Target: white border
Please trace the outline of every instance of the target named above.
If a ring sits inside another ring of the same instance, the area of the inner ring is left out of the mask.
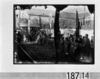
[[[100,23],[100,11],[99,6],[100,8],[99,0],[98,1],[92,0],[0,0],[0,72],[65,72],[70,71],[70,72],[74,71],[75,73],[75,71],[90,72],[99,72],[100,70],[100,56],[99,58],[100,54],[99,52],[100,50],[100,46],[99,42],[100,38],[100,30],[99,32],[100,26],[99,27]],[[96,60],[94,65],[73,65],[69,64],[65,65],[66,64],[62,65],[64,64],[56,65],[14,65],[13,62],[13,4],[95,4],[95,10],[96,8],[95,14],[96,12],[95,17],[95,60]]]

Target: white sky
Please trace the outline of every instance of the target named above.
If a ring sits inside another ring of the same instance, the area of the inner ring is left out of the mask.
[[[84,12],[84,8],[85,8],[85,12],[89,12],[88,8],[86,7],[88,6],[83,7],[85,6],[69,6],[62,10],[63,11],[64,11],[72,13],[76,13],[76,9],[79,13],[83,13]],[[38,7],[33,6],[32,9],[39,9],[52,10],[55,11],[55,8],[52,6],[47,6],[47,8],[45,9],[45,7],[43,6],[36,6]]]
[[[51,10],[55,11],[55,8],[52,6],[47,6],[47,8],[45,9],[45,7],[43,6],[36,6],[38,7],[33,6],[32,9],[43,9],[47,10]]]
[[[68,6],[68,7],[62,10],[63,11],[65,11],[71,13],[76,13],[76,9],[78,12],[78,13],[82,13],[86,12],[89,13],[88,7],[86,6]]]
[[[69,6],[65,8],[60,12],[64,12],[62,11],[66,12],[71,13],[76,13],[76,9],[78,12],[79,13],[90,13],[87,6]],[[45,6],[32,6],[31,11],[32,9],[34,13],[34,9],[42,9],[40,10],[44,9],[43,10],[50,10],[55,11],[56,10],[55,7],[51,6],[47,6],[47,8],[45,9]],[[21,11],[21,16],[24,17],[24,15],[27,19],[28,18],[28,14],[26,13],[30,10],[28,9],[24,9],[26,10]],[[18,11],[17,13],[19,13]],[[91,17],[92,17],[92,16],[91,15]]]

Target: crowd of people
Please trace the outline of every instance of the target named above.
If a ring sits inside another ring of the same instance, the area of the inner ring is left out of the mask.
[[[94,37],[92,36],[90,40],[88,34],[84,35],[86,36],[79,35],[79,37],[75,37],[77,36],[74,34],[70,34],[68,37],[64,38],[63,35],[60,37],[60,42],[59,40],[60,44],[61,53],[68,54],[70,54],[74,56],[75,57],[81,57],[79,56],[87,57],[91,57],[89,56],[94,57]],[[41,42],[43,46],[44,44],[52,46],[54,49],[54,41],[49,39],[52,39],[49,37],[45,37],[45,35],[43,39],[42,37],[40,44]]]
[[[63,35],[60,37],[60,42],[59,40],[60,44],[60,49],[63,51],[60,51],[64,54],[73,55],[75,57],[84,56],[82,57],[87,57],[91,56],[93,59],[94,55],[94,38],[93,36],[90,40],[88,37],[88,34],[84,35],[86,36],[79,35],[79,37],[75,37],[77,36],[74,34],[70,34],[68,37],[64,38]],[[45,45],[54,49],[55,44],[54,43],[54,39],[51,38],[50,35],[45,35],[47,34],[43,31],[38,31],[36,34],[39,40],[38,43],[41,45]],[[19,43],[23,38],[21,36],[20,32],[17,33],[17,39]],[[36,38],[35,38],[36,40],[38,39]]]
[[[75,57],[80,57],[81,56],[86,57],[90,57],[90,55],[93,59],[94,55],[94,40],[93,36],[90,40],[88,37],[88,34],[84,35],[86,36],[79,35],[79,36],[77,39],[75,34],[72,35],[71,33],[71,35],[65,38],[65,40],[62,36],[63,41],[62,39],[62,43],[64,46],[63,45],[64,48],[63,49],[64,53],[69,54],[71,54]]]

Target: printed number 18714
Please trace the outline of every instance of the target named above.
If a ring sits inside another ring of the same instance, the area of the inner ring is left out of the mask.
[[[65,79],[89,79],[89,73],[87,72],[67,72],[66,76],[67,78]]]

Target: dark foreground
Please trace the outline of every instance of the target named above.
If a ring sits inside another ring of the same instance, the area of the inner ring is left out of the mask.
[[[54,48],[49,47],[49,44],[48,46],[44,45],[37,44],[33,44],[29,43],[31,44],[16,44],[16,50],[15,52],[17,53],[14,53],[14,60],[15,58],[14,63],[17,64],[22,63],[20,64],[24,63],[22,64],[52,64],[56,63],[61,64],[68,64],[66,63],[71,64],[91,64],[93,63],[93,59],[91,55],[89,56],[85,56],[79,55],[77,56],[73,54],[69,54],[68,52],[64,53],[62,53],[59,55],[58,62],[56,62],[56,53]]]

